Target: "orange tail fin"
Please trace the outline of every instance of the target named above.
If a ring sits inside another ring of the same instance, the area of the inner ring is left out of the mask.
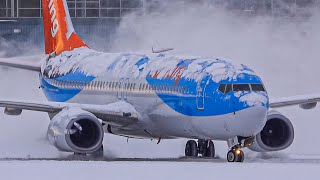
[[[81,47],[88,47],[76,33],[72,24],[67,4],[66,0],[42,0],[43,23],[44,23],[45,47],[45,53],[50,54],[54,52],[58,55],[65,51],[69,51]]]

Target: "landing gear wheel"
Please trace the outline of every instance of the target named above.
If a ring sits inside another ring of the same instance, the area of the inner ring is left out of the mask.
[[[236,162],[244,162],[244,152],[240,150],[240,156],[239,161]]]
[[[228,162],[243,162],[244,160],[244,154],[242,150],[238,149],[231,149],[227,154],[227,158]]]
[[[214,143],[211,141],[209,141],[205,156],[206,157],[214,158],[215,156],[215,150]]]
[[[204,157],[206,156],[208,145],[208,140],[199,139],[198,142],[198,154],[200,154]]]
[[[227,154],[227,158],[228,162],[235,162],[236,160],[236,155],[234,150],[230,150]]]
[[[185,156],[188,157],[197,157],[198,155],[198,150],[196,141],[192,140],[190,140],[186,143],[185,152]]]

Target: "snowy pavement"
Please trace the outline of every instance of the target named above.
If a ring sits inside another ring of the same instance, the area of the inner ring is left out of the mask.
[[[148,179],[157,180],[170,179],[174,180],[185,179],[255,179],[263,180],[278,179],[283,176],[286,179],[301,179],[305,178],[312,179],[317,179],[319,172],[320,165],[313,163],[308,164],[294,163],[241,163],[223,163],[201,162],[149,162],[145,161],[139,162],[94,162],[46,161],[0,161],[0,178],[13,180],[18,179],[44,179],[48,180],[65,179],[73,179],[82,180],[95,179],[93,180],[104,179],[120,180],[127,179]]]

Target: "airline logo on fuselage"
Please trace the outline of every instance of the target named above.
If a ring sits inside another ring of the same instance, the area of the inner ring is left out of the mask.
[[[174,80],[174,85],[179,85],[177,84],[181,81],[182,75],[182,71],[187,69],[188,68],[183,66],[179,66],[177,67],[171,72],[167,72],[164,77],[165,78],[170,79],[174,79],[175,81]],[[161,71],[159,70],[157,70],[154,74],[150,74],[150,78],[157,79]]]
[[[59,23],[57,19],[56,20],[56,16],[57,12],[54,4],[54,0],[50,0],[48,7],[50,11],[51,19],[52,26],[51,29],[51,33],[53,38],[55,37],[59,29]]]

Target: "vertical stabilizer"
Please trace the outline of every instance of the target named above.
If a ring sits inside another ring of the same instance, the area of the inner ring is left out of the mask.
[[[58,55],[65,51],[69,51],[81,47],[88,47],[76,33],[73,26],[70,16],[66,0],[42,0],[43,18],[44,27],[45,43],[45,53],[50,54],[54,52]]]

